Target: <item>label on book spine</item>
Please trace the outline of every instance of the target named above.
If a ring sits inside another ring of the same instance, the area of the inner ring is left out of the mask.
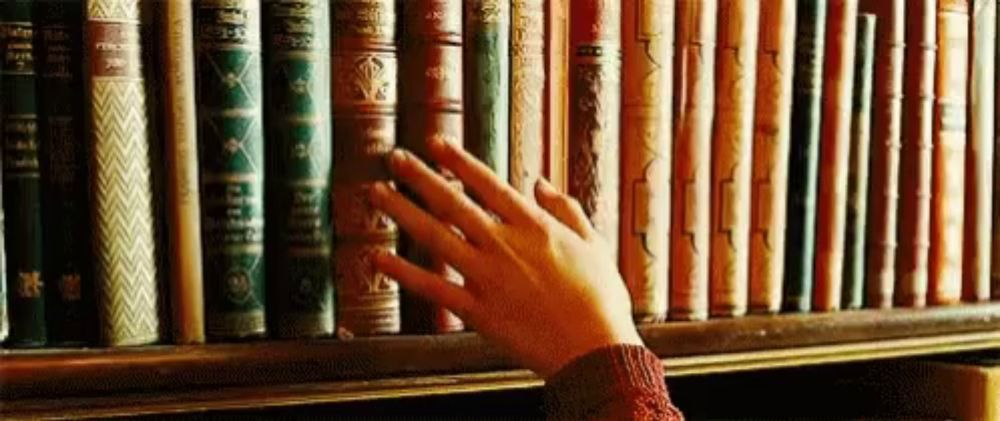
[[[509,176],[511,185],[531,201],[535,199],[534,188],[537,181],[543,176],[545,152],[545,129],[544,110],[546,81],[545,32],[545,0],[512,0],[511,5],[512,21],[511,25],[510,142],[510,165]]]
[[[463,71],[465,79],[465,128],[466,148],[488,166],[502,180],[507,181],[509,172],[509,130],[510,38],[511,20],[509,0],[471,0],[465,2],[464,53],[465,65]]]

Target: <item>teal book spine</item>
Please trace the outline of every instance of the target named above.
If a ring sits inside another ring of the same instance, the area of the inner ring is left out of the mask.
[[[267,247],[270,331],[277,337],[286,338],[330,336],[334,331],[333,284],[331,269],[331,205],[330,201],[332,149],[330,66],[329,2],[324,0],[290,0],[264,2],[265,116],[267,139]]]
[[[205,261],[206,334],[209,339],[262,337],[266,334],[265,307],[266,298],[264,240],[264,134],[262,116],[262,83],[260,2],[255,0],[196,0],[195,5],[197,98],[199,119],[198,124],[202,196],[202,227]]]
[[[510,63],[510,42],[511,20],[510,2],[505,0],[471,0],[464,3],[464,49],[465,129],[466,149],[481,160],[506,182],[509,178],[509,173]]]

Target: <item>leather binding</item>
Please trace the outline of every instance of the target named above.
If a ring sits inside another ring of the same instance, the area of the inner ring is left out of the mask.
[[[1000,300],[1000,195],[994,194],[993,199],[993,215],[991,261],[991,298],[994,300]],[[1000,157],[996,157],[996,153],[1000,153],[1000,130],[995,130],[996,139],[994,143],[995,155],[995,164],[1000,161]],[[994,185],[994,193],[1000,190],[1000,170],[995,170],[993,175]],[[998,39],[996,47],[996,68],[1000,74],[1000,39]],[[995,83],[996,91],[995,97],[1000,99],[1000,83]],[[997,26],[1000,30],[1000,0],[998,0],[998,21]],[[1000,105],[995,106],[996,118],[1000,120]]]
[[[4,240],[5,235],[4,230],[5,224],[4,219],[2,194],[3,188],[3,184],[0,180],[0,343],[6,341],[9,333],[9,321],[7,299],[6,254]],[[2,148],[0,148],[0,174],[2,174],[2,167],[3,157]]]
[[[670,187],[672,124],[672,97],[674,0],[628,0],[623,2],[622,37],[623,66],[622,73],[621,159],[622,169],[620,247],[619,265],[631,295],[633,314],[637,322],[658,322],[666,320],[668,301]]]
[[[198,126],[201,167],[202,221],[205,267],[206,333],[208,340],[259,337],[266,335],[265,313],[264,194],[264,135],[262,125],[262,86],[260,2],[253,0],[197,0],[195,4],[196,34],[195,40],[199,122]]]
[[[993,195],[995,107],[997,23],[997,3],[993,0],[976,0],[972,2],[968,100],[969,104],[965,207],[963,262],[963,300],[973,302],[987,301],[990,297],[990,269],[993,208]]]
[[[875,14],[860,13],[857,19],[857,36],[855,54],[855,69],[853,94],[847,193],[847,206],[842,297],[842,309],[858,309],[863,306],[865,293],[865,236],[868,206],[869,176],[873,90],[874,42],[877,23]]]
[[[791,142],[789,160],[787,222],[785,242],[788,251],[785,262],[783,309],[790,312],[807,312],[811,309],[815,250],[816,197],[819,157],[820,124],[824,76],[823,67],[825,51],[827,0],[798,0],[795,58],[795,69],[793,77],[793,91],[791,129]]]
[[[140,0],[86,0],[85,13],[86,82],[89,113],[87,131],[91,136],[90,180],[95,264],[94,268],[101,341],[111,346],[130,346],[154,343],[160,339],[160,325],[157,253],[151,171],[151,132],[143,69],[140,23]]]
[[[942,0],[938,2],[937,65],[935,79],[935,93],[933,142],[934,146],[931,209],[930,281],[927,301],[933,305],[954,304],[961,300],[966,157],[967,123],[967,87],[969,71],[969,0]]]
[[[511,45],[510,49],[511,61],[510,73],[509,180],[512,186],[531,201],[535,201],[534,188],[537,181],[544,175],[545,163],[545,141],[546,135],[544,118],[546,79],[545,32],[545,0],[511,0]]]
[[[159,2],[160,11],[159,34],[162,69],[161,73],[165,160],[166,164],[166,197],[168,262],[171,282],[170,289],[171,324],[173,341],[178,344],[196,344],[205,343],[202,246],[201,237],[199,169],[197,145],[197,121],[195,99],[194,17],[191,0]]]
[[[777,313],[781,308],[783,271],[786,251],[784,238],[785,234],[791,125],[792,84],[794,67],[796,16],[796,0],[780,0],[770,2],[761,8],[759,43],[757,49],[757,62],[750,221],[749,306],[752,313]]]
[[[35,39],[36,33],[33,2],[7,2],[0,5],[0,82],[3,95],[0,105],[0,128],[2,132],[4,198],[6,208],[8,245],[8,278],[11,283],[7,297],[10,313],[9,347],[37,347],[45,345],[47,339],[45,298],[48,279],[43,267],[43,227],[40,152],[43,148],[38,132],[39,122],[36,83],[37,75]]]
[[[463,71],[464,83],[464,108],[466,149],[492,169],[497,176],[505,181],[509,181],[510,72],[510,54],[511,4],[509,0],[471,0],[465,2],[464,13]]]
[[[569,17],[571,0],[546,0],[546,27],[545,46],[546,64],[545,69],[546,79],[544,117],[546,134],[545,141],[545,176],[559,191],[566,192],[568,187],[568,167],[567,169],[569,106],[568,100],[569,72]]]
[[[710,276],[710,312],[713,317],[743,316],[747,311],[749,290],[749,246],[753,126],[760,2],[752,0],[719,0],[715,111],[713,132]]]
[[[906,0],[866,0],[861,3],[861,10],[876,15],[874,89],[870,157],[867,232],[866,307],[883,309],[892,307],[896,273],[895,269],[898,225],[900,162],[900,154],[902,135],[902,104],[905,48]]]
[[[670,260],[669,318],[673,320],[702,320],[709,316],[709,249],[711,170],[712,118],[714,112],[715,76],[716,23],[718,4],[716,0],[677,0],[676,25],[673,110],[674,114],[673,178],[671,199]]]
[[[409,0],[402,3],[403,29],[400,74],[401,122],[399,131],[403,146],[426,158],[425,146],[428,140],[435,138],[458,145],[463,145],[462,26],[462,2],[458,0]],[[441,333],[464,330],[463,322],[450,312],[409,294],[404,294],[403,307],[403,331],[415,333]],[[436,256],[431,256],[404,237],[403,253],[415,262],[455,283],[462,283],[461,276]],[[443,174],[455,183],[452,175]]]
[[[335,245],[333,262],[337,300],[336,316],[338,336],[365,336],[400,333],[401,324],[399,288],[395,281],[374,270],[371,260],[376,253],[396,253],[398,228],[388,216],[374,208],[369,200],[369,191],[374,182],[390,180],[382,159],[396,144],[396,111],[398,103],[398,60],[396,42],[397,15],[394,0],[337,0],[331,3],[333,118],[334,141],[333,190],[332,198]]]
[[[279,338],[319,337],[334,334],[334,318],[330,184],[331,180],[332,148],[329,2],[317,0],[264,2],[264,68],[267,140],[267,238],[267,247],[270,331]]]

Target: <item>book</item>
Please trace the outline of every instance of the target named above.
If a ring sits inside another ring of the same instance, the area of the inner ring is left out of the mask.
[[[101,341],[108,346],[130,346],[154,343],[160,339],[158,272],[151,167],[150,125],[143,69],[140,23],[140,0],[85,0],[85,96],[88,100],[87,129],[90,134],[91,157],[90,161],[91,213],[95,263],[94,270]]]
[[[845,237],[844,266],[841,299],[841,307],[845,309],[858,309],[863,306],[865,294],[865,236],[868,213],[867,201],[869,188],[869,179],[872,103],[873,99],[874,43],[877,24],[876,15],[868,13],[859,13],[857,20],[854,85],[852,95],[852,109],[848,171],[846,228]]]
[[[824,76],[823,68],[826,38],[827,0],[798,0],[791,125],[791,138],[788,181],[787,222],[785,244],[787,250],[784,273],[783,310],[793,312],[807,312],[811,310],[813,283],[813,262],[815,254],[815,241],[816,205],[821,111]]]
[[[876,15],[874,86],[871,144],[870,153],[867,231],[866,308],[888,308],[892,307],[896,274],[895,270],[898,224],[900,165],[900,152],[902,145],[902,104],[905,48],[906,0],[866,0],[861,3],[861,10]]]
[[[511,0],[510,79],[509,166],[509,183],[530,201],[535,201],[534,187],[537,181],[544,176],[545,164],[545,121],[544,117],[546,78],[545,33],[545,0]]]
[[[510,76],[511,72],[510,48],[511,30],[511,4],[509,0],[472,0],[464,3],[463,53],[464,101],[464,134],[466,149],[483,162],[502,180],[509,181]]]
[[[606,242],[614,259],[618,257],[620,181],[621,41],[621,3],[596,0],[575,0],[570,7],[569,121],[568,162],[568,194],[578,200],[596,231]]]
[[[267,179],[265,197],[268,201],[266,213],[269,310],[269,331],[279,338],[297,338],[326,336],[334,334],[334,306],[330,186],[331,180],[332,148],[329,2],[317,0],[296,0],[264,3],[263,20],[264,78],[265,82],[266,169]]]
[[[993,219],[991,245],[991,298],[994,300],[1000,300],[1000,195],[994,194],[993,201]],[[1000,171],[995,170],[993,175],[994,185],[994,192],[1000,191]],[[996,68],[1000,70],[1000,40],[998,40],[996,54]],[[995,153],[1000,149],[996,147],[1000,142],[1000,130],[995,130],[996,136],[995,147]],[[1000,83],[995,83],[996,91],[995,97],[1000,99]],[[996,106],[995,111],[998,119],[1000,119],[1000,106]],[[997,25],[1000,29],[1000,10],[998,10],[998,21]],[[995,155],[995,164],[1000,161]],[[1000,9],[1000,0],[996,8]]]
[[[761,2],[752,0],[720,0],[716,66],[716,90],[712,148],[711,246],[710,257],[710,312],[712,316],[721,317],[741,316],[747,312],[749,289],[749,245],[753,126],[757,50]]]
[[[0,344],[7,340],[9,332],[9,322],[7,301],[6,268],[6,254],[4,241],[5,235],[4,231],[5,223],[4,224],[2,192],[3,190],[2,181],[0,181]],[[0,174],[2,174],[2,167],[3,157],[2,148],[0,148]]]
[[[792,88],[794,65],[796,30],[796,0],[779,0],[761,8],[759,43],[757,49],[757,59],[750,222],[749,310],[754,313],[777,313],[781,308],[783,272],[786,250],[784,238],[786,233],[789,156],[791,138]]]
[[[208,340],[259,337],[266,335],[265,308],[266,293],[264,194],[264,131],[262,125],[261,3],[253,0],[198,0],[194,3],[198,114],[198,131],[201,180],[202,232],[203,237],[206,332]]]
[[[459,146],[463,145],[462,2],[458,0],[412,0],[401,3],[403,34],[401,38],[400,77],[401,121],[399,129],[401,144],[421,157],[426,158],[426,146],[429,139],[436,138]],[[403,293],[403,330],[410,333],[441,333],[461,331],[465,326],[454,314],[408,293]],[[416,246],[411,239],[403,237],[402,251],[409,259],[452,282],[459,284],[463,282],[461,275],[437,256],[431,256],[427,251]],[[459,188],[459,184],[452,174],[444,173],[449,182]]]
[[[669,0],[628,0],[623,2],[622,54],[621,169],[621,214],[619,267],[630,293],[634,318],[639,322],[660,322],[667,318],[669,278],[670,185],[672,130],[672,97],[674,2]]]
[[[711,171],[711,149],[715,91],[715,60],[716,38],[715,24],[717,19],[718,4],[716,0],[678,0],[675,11],[676,25],[673,104],[674,120],[673,170],[671,202],[669,316],[673,320],[702,320],[709,316],[709,250]]]
[[[990,275],[991,241],[993,210],[993,177],[995,161],[995,147],[994,142],[996,95],[994,87],[996,83],[997,5],[994,0],[976,0],[971,3],[971,17],[968,96],[969,105],[968,122],[968,142],[966,154],[966,178],[963,261],[963,299],[970,302],[987,301],[990,297]]]
[[[545,69],[546,79],[544,92],[545,98],[544,108],[545,138],[545,175],[556,189],[563,192],[567,191],[568,181],[567,159],[568,147],[568,119],[569,105],[568,101],[569,71],[569,17],[571,0],[545,0]]]
[[[969,0],[942,0],[938,2],[937,61],[935,80],[935,91],[933,145],[933,168],[930,224],[931,228],[930,245],[928,303],[936,305],[957,303],[961,299],[963,242],[967,129],[967,95],[969,47]]]

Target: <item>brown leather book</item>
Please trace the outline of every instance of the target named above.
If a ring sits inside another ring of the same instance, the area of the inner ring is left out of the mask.
[[[670,212],[670,185],[672,124],[671,116],[674,10],[674,0],[624,0],[623,5],[623,68],[621,140],[622,166],[620,249],[619,266],[630,292],[634,318],[641,323],[663,321],[667,316]]]
[[[716,27],[718,4],[716,0],[678,0],[676,11],[676,48],[674,66],[674,124],[673,175],[671,207],[670,250],[671,255],[670,270],[671,277],[669,318],[675,320],[700,320],[709,317],[709,251],[712,123],[715,93],[715,61]]]
[[[966,177],[963,284],[963,300],[976,302],[989,300],[990,296],[990,272],[993,193],[995,107],[997,21],[997,4],[995,0],[976,0],[972,3],[969,71],[970,75],[969,86],[968,146],[966,158]]]
[[[898,248],[896,266],[896,285],[893,299],[897,305],[907,307],[925,307],[928,282],[928,267],[930,232],[930,214],[934,88],[937,41],[937,0],[912,0],[907,3],[906,18],[906,51],[903,107],[904,119],[900,167],[899,191]]]
[[[570,0],[546,0],[545,25],[545,72],[546,76],[545,89],[544,121],[546,134],[545,141],[545,176],[560,191],[567,191],[568,116],[569,56],[569,10]]]
[[[872,308],[888,308],[892,306],[895,281],[895,273],[900,166],[900,154],[902,135],[902,99],[903,91],[906,23],[906,0],[864,0],[860,6],[862,11],[876,15],[874,90],[869,174],[867,247],[866,292],[866,306]]]
[[[545,162],[545,120],[544,116],[546,79],[545,32],[545,0],[512,0],[511,46],[510,145],[509,175],[511,185],[530,200],[534,201],[534,187],[537,180],[544,176]]]
[[[400,3],[401,7],[403,35],[401,39],[400,92],[401,124],[399,129],[401,144],[420,156],[426,157],[425,147],[428,141],[435,138],[461,146],[463,142],[462,28],[463,22],[462,2],[458,0],[411,0]],[[462,322],[450,312],[409,294],[404,294],[403,311],[404,331],[416,333],[443,333],[463,330]],[[461,277],[436,256],[431,256],[404,237],[403,251],[410,259],[456,283],[462,283]]]
[[[938,44],[935,83],[934,129],[933,134],[934,147],[932,189],[930,259],[930,283],[928,293],[928,302],[938,305],[956,303],[961,300],[965,183],[966,146],[967,132],[967,96],[969,45],[969,0],[940,0],[938,4]]]
[[[796,0],[775,0],[761,7],[759,40],[757,50],[757,63],[753,152],[750,223],[749,306],[753,313],[777,313],[781,306],[785,253],[785,236],[788,181],[788,162],[790,150],[791,115],[796,23]]]

